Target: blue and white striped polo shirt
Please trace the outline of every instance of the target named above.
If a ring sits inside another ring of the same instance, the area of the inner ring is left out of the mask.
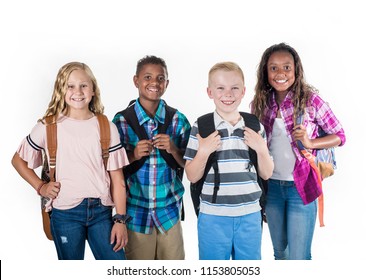
[[[208,214],[223,216],[240,216],[256,212],[261,210],[259,203],[261,193],[261,189],[256,180],[257,177],[255,168],[249,159],[249,149],[243,140],[243,129],[245,125],[243,118],[234,126],[221,118],[215,110],[214,117],[215,128],[220,132],[222,143],[221,149],[217,150],[218,165],[220,176],[220,186],[217,195],[216,203],[211,203],[214,189],[214,171],[212,167],[209,172],[204,183],[201,196],[200,212]],[[198,132],[197,120],[193,125],[184,158],[191,161],[195,156],[198,148],[198,142],[196,135]],[[263,126],[261,125],[260,133],[265,140],[266,138]]]

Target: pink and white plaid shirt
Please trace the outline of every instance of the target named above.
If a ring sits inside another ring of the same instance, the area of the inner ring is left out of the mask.
[[[272,91],[269,106],[264,109],[264,115],[262,119],[262,123],[266,129],[268,147],[271,143],[273,125],[278,111],[279,110],[284,121],[286,129],[287,135],[291,143],[292,148],[297,158],[295,164],[293,174],[295,184],[304,203],[307,204],[315,200],[322,192],[320,187],[317,182],[316,174],[310,166],[307,160],[301,156],[296,146],[296,142],[292,137],[292,133],[294,125],[294,107],[292,100],[293,92],[290,91],[280,106],[278,106],[275,100],[275,93]],[[344,131],[340,123],[329,106],[317,93],[313,93],[310,98],[308,107],[305,108],[304,120],[303,124],[306,128],[310,139],[318,138],[319,126],[328,134],[336,134],[341,140],[340,147],[345,143],[346,139]]]

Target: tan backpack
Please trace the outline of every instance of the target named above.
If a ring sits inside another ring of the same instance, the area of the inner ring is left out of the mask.
[[[44,162],[42,172],[42,180],[47,182],[51,181],[55,181],[56,154],[57,148],[57,124],[54,116],[49,116],[45,118],[46,131],[49,156],[49,162],[45,155]],[[95,114],[98,120],[100,131],[100,139],[102,151],[102,157],[106,169],[109,156],[110,138],[110,128],[108,118],[103,114]],[[43,229],[46,235],[49,240],[53,240],[50,227],[50,212],[45,212],[45,206],[49,198],[41,197],[41,209],[42,213]]]

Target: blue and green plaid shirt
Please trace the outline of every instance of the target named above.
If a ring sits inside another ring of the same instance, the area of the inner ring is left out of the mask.
[[[155,225],[160,232],[164,233],[176,224],[180,218],[181,203],[184,192],[184,187],[181,181],[177,176],[175,170],[169,167],[161,155],[159,149],[153,147],[153,151],[140,169],[134,174],[128,178],[127,183],[129,189],[127,199],[127,213],[133,217],[132,221],[126,225],[131,230],[149,235]],[[172,122],[168,127],[166,134],[170,135],[175,144],[184,154],[189,138],[191,128],[190,124],[185,115],[177,111],[174,116]],[[145,129],[150,138],[158,134],[158,123],[164,123],[165,117],[165,102],[161,99],[154,118],[149,117],[137,100],[134,107],[139,122]],[[127,152],[132,152],[139,141],[140,140],[133,130],[128,124],[122,114],[118,112],[113,120],[117,127],[120,135],[121,142]]]

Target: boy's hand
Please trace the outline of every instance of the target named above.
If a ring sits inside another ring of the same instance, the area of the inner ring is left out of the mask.
[[[174,143],[171,140],[170,136],[166,134],[157,134],[157,135],[153,137],[153,146],[159,149],[165,150],[169,153],[171,154],[174,151],[175,147]]]
[[[254,150],[258,153],[262,151],[267,149],[267,145],[265,141],[261,135],[248,127],[245,127],[244,130],[244,143]]]
[[[135,160],[138,160],[145,156],[148,156],[151,152],[153,148],[152,140],[142,140],[138,142],[134,150],[134,156]]]
[[[221,137],[218,131],[216,130],[207,137],[206,138],[202,138],[198,133],[196,136],[197,137],[199,144],[198,152],[199,150],[199,152],[208,156],[209,155],[213,152],[217,150],[221,147],[222,143],[221,141]]]

